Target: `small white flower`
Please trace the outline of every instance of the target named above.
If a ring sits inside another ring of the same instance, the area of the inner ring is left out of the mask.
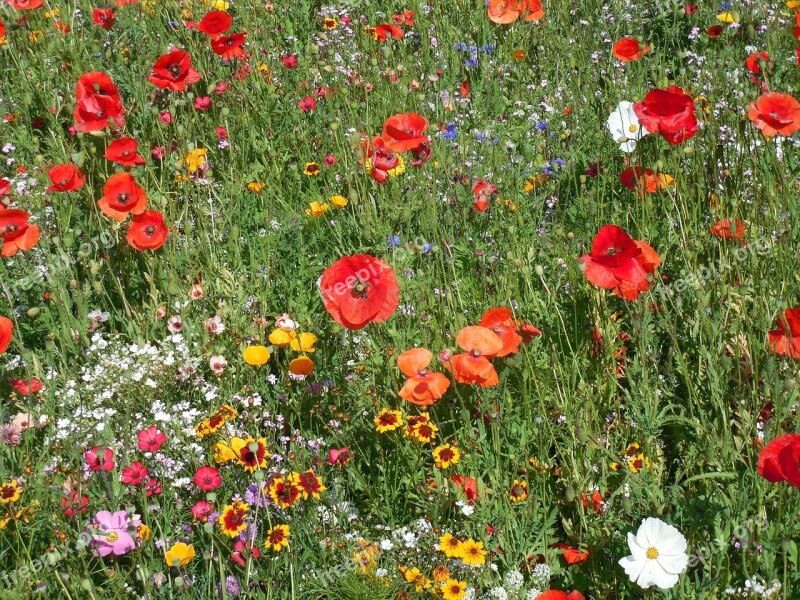
[[[606,124],[614,140],[620,144],[620,150],[627,153],[632,152],[636,147],[637,141],[650,133],[645,127],[641,125],[637,116],[633,108],[633,103],[628,101],[622,101],[618,105],[615,111],[611,113]]]
[[[679,530],[657,518],[651,517],[643,520],[635,536],[628,532],[628,543],[632,555],[620,559],[619,563],[633,582],[646,589],[654,585],[662,589],[668,589],[675,586],[688,563],[686,539]]]

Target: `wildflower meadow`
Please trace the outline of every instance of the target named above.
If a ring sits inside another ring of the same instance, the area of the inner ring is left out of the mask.
[[[800,0],[343,0],[324,2],[225,0],[0,0],[0,599],[526,600],[800,598]]]

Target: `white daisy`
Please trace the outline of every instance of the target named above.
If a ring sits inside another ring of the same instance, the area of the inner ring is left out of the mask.
[[[643,520],[636,534],[628,532],[628,543],[632,555],[621,558],[619,562],[631,580],[646,589],[654,585],[662,589],[672,588],[678,581],[680,573],[684,571],[688,563],[686,539],[679,530],[657,518],[651,517]]]
[[[635,149],[637,141],[650,133],[645,127],[641,125],[637,116],[633,108],[633,103],[628,101],[622,101],[618,105],[615,111],[611,113],[606,124],[614,140],[620,144],[620,150],[624,152],[629,153]]]

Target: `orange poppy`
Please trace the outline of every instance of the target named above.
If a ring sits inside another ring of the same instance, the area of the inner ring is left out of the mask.
[[[612,50],[612,54],[618,59],[623,62],[628,62],[637,60],[641,58],[648,52],[649,48],[648,44],[642,44],[636,39],[632,37],[627,37],[621,39],[614,43]]]
[[[429,350],[424,348],[415,348],[402,353],[398,358],[397,364],[402,373],[409,378],[399,393],[400,397],[413,404],[426,407],[431,405],[441,398],[449,387],[450,382],[444,374],[429,371],[428,368],[433,356]]]
[[[28,250],[32,248],[38,243],[40,236],[40,230],[38,226],[32,225],[28,222],[29,214],[23,210],[13,209],[4,209],[0,208],[0,242],[2,242],[2,249],[0,252],[0,256],[5,257],[9,257],[14,255],[19,251]]]
[[[495,356],[503,350],[504,344],[500,337],[492,330],[481,326],[467,326],[460,331],[456,339],[457,344],[466,352],[452,357],[447,367],[451,369],[457,382],[469,384],[476,384],[483,387],[489,387],[499,384],[499,379],[495,370],[488,358]]]
[[[709,228],[709,233],[714,236],[726,239],[735,238],[743,238],[745,231],[745,225],[740,219],[734,219],[733,229],[730,219],[726,218],[716,222],[713,226]]]
[[[428,121],[420,115],[415,113],[404,113],[393,115],[386,120],[383,127],[382,137],[385,147],[393,152],[406,152],[428,142],[427,138],[424,134],[428,126]]]
[[[779,355],[785,355],[795,359],[800,359],[800,308],[790,308],[785,311],[782,318],[777,319],[778,328],[768,332],[768,343],[773,352]]]
[[[589,553],[580,550],[563,543],[558,543],[554,546],[559,549],[563,550],[563,556],[568,565],[576,564],[584,561],[589,558]]]
[[[13,326],[13,321],[5,316],[0,316],[0,354],[4,353],[8,347],[12,338]]]
[[[754,102],[750,104],[748,116],[757,128],[762,131],[764,136],[771,137],[779,134],[788,137],[800,129],[800,102],[790,95],[776,92],[770,92],[762,95]]]
[[[69,163],[56,166],[46,172],[54,185],[47,188],[46,192],[65,192],[76,191],[83,187],[86,181],[85,175],[82,170],[73,164]]]
[[[133,217],[128,230],[126,238],[130,245],[138,250],[155,250],[161,247],[168,237],[168,231],[162,214],[158,211],[150,210],[137,215]]]
[[[509,24],[514,22],[522,16],[526,22],[537,21],[543,17],[545,13],[542,9],[542,4],[540,0],[491,0],[487,10],[489,19],[493,22],[500,24]]]
[[[110,217],[119,221],[125,220],[128,214],[138,215],[145,211],[147,203],[147,197],[144,190],[137,184],[133,176],[128,172],[113,174],[103,186],[103,196],[98,202],[98,206],[103,213]]]
[[[104,155],[107,160],[129,167],[144,165],[146,161],[138,154],[138,141],[131,137],[124,137],[113,141],[109,144]]]
[[[243,56],[244,52],[243,44],[246,40],[246,34],[242,33],[236,33],[231,35],[212,39],[211,44],[212,51],[217,55],[221,56],[224,61],[226,61]]]
[[[481,326],[491,329],[500,338],[503,343],[503,347],[495,356],[502,357],[517,353],[519,350],[519,346],[523,339],[518,333],[518,329],[516,323],[513,318],[513,314],[510,309],[503,307],[496,307],[485,312],[479,324]]]

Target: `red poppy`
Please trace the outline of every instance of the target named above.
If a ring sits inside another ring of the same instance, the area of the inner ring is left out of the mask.
[[[2,249],[0,252],[0,256],[5,257],[9,257],[14,255],[19,251],[28,250],[32,248],[38,243],[40,236],[40,231],[39,226],[28,224],[29,214],[23,210],[13,209],[5,209],[0,206],[0,242],[2,242]]]
[[[473,205],[476,210],[480,212],[484,212],[488,209],[489,201],[495,199],[498,193],[498,188],[493,184],[483,179],[475,180],[472,190],[474,196]]]
[[[197,469],[194,478],[194,483],[202,490],[207,492],[212,491],[221,485],[222,479],[217,469],[209,466],[204,466]]]
[[[137,461],[124,468],[121,477],[121,482],[126,485],[138,486],[145,480],[146,480],[149,474],[148,470],[141,462]]]
[[[84,186],[86,181],[85,173],[73,164],[69,163],[54,167],[47,172],[48,176],[51,180],[53,185],[47,188],[46,192],[68,192],[78,190]]]
[[[186,85],[198,82],[201,76],[200,73],[191,67],[191,57],[186,51],[175,49],[170,52],[159,57],[152,69],[153,74],[147,77],[151,83],[162,89],[169,89],[175,91],[186,91]]]
[[[367,140],[362,141],[361,154],[366,157],[370,168],[369,173],[378,183],[385,183],[388,178],[388,171],[398,166],[399,162],[399,158],[391,151],[386,148],[384,140],[379,137],[373,137],[371,143]]]
[[[337,323],[349,329],[361,329],[369,323],[386,321],[393,313],[399,303],[399,288],[393,269],[380,259],[365,254],[342,257],[322,273],[320,289],[325,307]]]
[[[397,363],[399,369],[408,378],[403,387],[398,394],[408,402],[425,407],[432,405],[441,398],[449,387],[450,382],[444,374],[427,370],[433,356],[429,350],[424,348],[414,348],[406,351],[399,356]]]
[[[129,244],[137,250],[157,250],[164,244],[168,237],[168,231],[163,216],[159,211],[149,210],[133,217],[130,224],[126,237]]]
[[[647,194],[654,193],[659,190],[664,189],[668,186],[670,180],[664,175],[658,173],[648,168],[644,168],[636,166],[625,169],[620,175],[620,182],[626,187],[636,192],[641,199]]]
[[[800,434],[787,434],[770,441],[761,451],[758,461],[757,470],[758,474],[773,483],[784,481],[795,487],[800,487]]]
[[[7,349],[12,339],[13,327],[13,321],[5,316],[0,316],[0,354],[4,353]]]
[[[790,308],[785,311],[782,318],[777,319],[778,328],[768,333],[768,340],[770,347],[775,354],[789,356],[795,359],[800,359],[800,308]]]
[[[12,387],[20,394],[24,396],[28,396],[41,390],[43,386],[39,379],[34,377],[28,381],[21,379],[14,379],[9,382]]]
[[[542,9],[542,4],[540,0],[491,0],[487,9],[489,19],[493,22],[500,24],[511,24],[524,15],[524,20],[528,22],[537,21],[543,17],[545,13]]]
[[[615,294],[628,300],[634,300],[640,292],[649,290],[648,275],[652,274],[660,263],[660,258],[650,246],[642,241],[636,241],[620,228],[614,225],[606,225],[600,229],[593,241],[591,253],[578,258],[586,265],[584,273],[587,280],[604,289],[612,289]]]
[[[246,40],[246,33],[236,33],[231,35],[212,39],[211,44],[212,51],[217,55],[221,56],[223,60],[227,61],[236,58],[241,57],[244,53],[243,45]]]
[[[568,565],[575,564],[586,561],[589,557],[589,553],[580,550],[563,543],[556,543],[555,547],[563,551],[563,556]]]
[[[750,54],[745,61],[745,65],[748,70],[753,74],[757,74],[761,72],[761,61],[769,61],[770,55],[764,51],[759,52],[755,52]]]
[[[1,18],[0,20],[0,39],[1,39],[5,36],[6,30],[5,26]]]
[[[374,39],[381,42],[386,41],[391,36],[392,38],[399,39],[404,36],[403,30],[394,25],[388,24],[380,24],[374,28],[374,30],[372,34]]]
[[[17,10],[30,10],[42,8],[43,4],[43,0],[8,0],[10,5]]]
[[[557,590],[548,590],[536,596],[535,600],[585,600],[583,594],[576,590],[569,593]]]
[[[642,44],[636,39],[632,37],[625,37],[614,43],[612,50],[612,54],[618,59],[623,62],[628,62],[637,60],[641,58],[648,52],[649,48],[648,44]]]
[[[724,29],[722,25],[715,25],[707,28],[706,32],[710,39],[714,39],[718,38],[723,34]]]
[[[381,138],[383,139],[385,147],[393,152],[406,152],[428,142],[427,138],[424,134],[428,126],[428,121],[420,115],[415,113],[401,113],[389,117],[384,123]]]
[[[4,178],[0,178],[0,199],[8,195],[10,195],[11,191],[11,181]]]
[[[92,13],[92,19],[94,24],[99,26],[106,30],[112,28],[115,23],[115,14],[113,8],[107,8],[103,9],[97,8],[93,8]]]
[[[474,478],[466,476],[454,474],[450,476],[450,480],[464,491],[468,501],[471,503],[477,499],[477,482]]]
[[[639,119],[642,126],[652,133],[658,133],[671,144],[675,145],[687,140],[697,133],[699,126],[692,98],[677,86],[671,86],[666,89],[655,89],[650,91],[642,101],[634,104],[634,111]]]
[[[110,217],[119,221],[125,220],[129,213],[136,215],[143,213],[147,205],[147,197],[145,192],[136,182],[131,173],[123,172],[112,175],[103,186],[103,195],[98,202],[98,206],[103,213]]]
[[[73,115],[75,122],[74,128],[80,132],[89,132],[101,130],[109,126],[110,122],[118,126],[123,126],[125,122],[123,105],[117,88],[108,75],[102,72],[88,72],[80,77],[76,85],[76,105]]]
[[[495,356],[502,357],[517,353],[519,350],[519,346],[523,339],[519,334],[516,322],[510,309],[503,307],[496,307],[485,312],[479,324],[480,326],[485,327],[491,330],[500,338],[503,343],[503,347]]]
[[[490,329],[480,326],[468,326],[461,329],[455,341],[465,352],[452,357],[446,367],[451,370],[457,383],[476,384],[482,387],[489,387],[499,384],[499,379],[493,365],[488,359],[495,356],[503,350],[504,344],[500,337]]]
[[[520,329],[523,339],[523,343],[528,344],[531,342],[534,337],[538,337],[542,335],[542,331],[537,328],[531,324],[524,322],[520,324]]]
[[[229,30],[232,24],[232,17],[227,13],[223,11],[211,11],[203,17],[197,26],[198,30],[214,39],[216,39]]]
[[[800,129],[800,102],[790,95],[776,92],[770,92],[762,95],[754,102],[750,104],[748,116],[757,128],[767,137],[772,137],[779,134],[788,137]]]
[[[745,231],[745,225],[741,220],[737,219],[734,220],[734,227],[732,228],[730,219],[726,218],[716,222],[713,226],[709,228],[709,233],[714,236],[727,239],[734,238],[743,238]]]
[[[127,167],[132,167],[145,164],[145,159],[138,154],[138,142],[134,138],[128,137],[124,137],[110,142],[103,157],[108,160]]]
[[[794,37],[800,40],[800,12],[799,10],[796,14],[796,25],[793,29],[793,33]]]

